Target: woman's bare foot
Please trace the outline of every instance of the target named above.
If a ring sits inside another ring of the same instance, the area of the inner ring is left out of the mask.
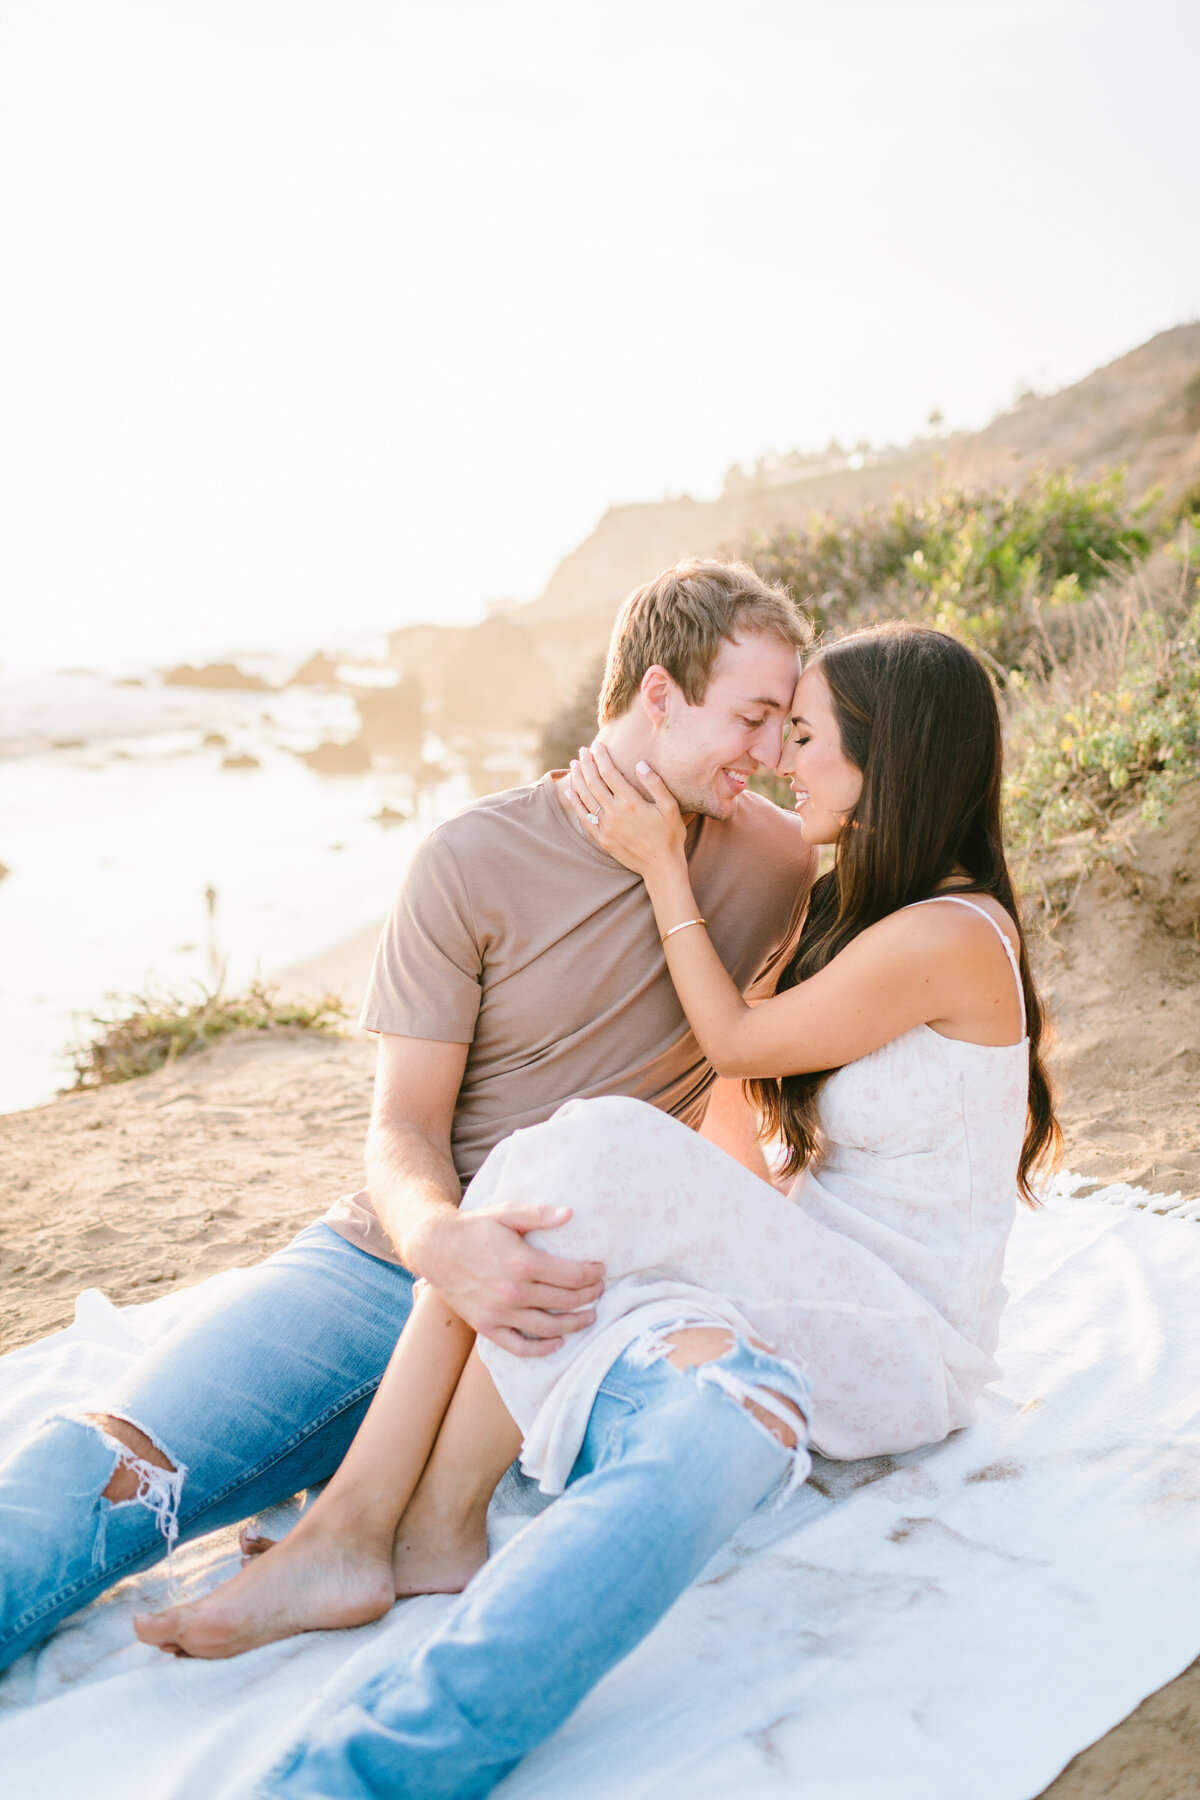
[[[419,1491],[401,1519],[393,1545],[392,1574],[397,1599],[422,1594],[462,1592],[487,1559],[486,1510],[466,1516],[440,1517],[421,1504]]]
[[[414,1521],[409,1510],[398,1529],[392,1560],[395,1598],[399,1599],[427,1593],[453,1593],[462,1591],[487,1558],[486,1517],[464,1530],[460,1522]],[[280,1542],[246,1528],[238,1535],[245,1569],[251,1566],[269,1550],[275,1550]]]
[[[210,1659],[227,1658],[301,1632],[355,1626],[374,1620],[389,1611],[396,1596],[387,1552],[367,1550],[341,1535],[318,1529],[305,1532],[300,1525],[274,1547],[271,1557],[258,1556],[244,1564],[242,1572],[203,1599],[156,1614],[135,1616],[134,1628],[139,1640],[173,1654]]]

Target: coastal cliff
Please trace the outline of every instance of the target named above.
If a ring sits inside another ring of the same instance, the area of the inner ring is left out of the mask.
[[[921,495],[942,484],[1016,488],[1039,468],[1072,469],[1087,479],[1118,463],[1128,467],[1127,490],[1134,499],[1161,489],[1161,506],[1173,510],[1200,481],[1200,323],[1170,329],[1057,394],[1025,397],[980,432],[925,439],[905,448],[829,450],[819,456],[766,459],[752,470],[731,469],[722,494],[712,501],[678,497],[609,507],[589,536],[560,563],[539,599],[498,609],[476,627],[410,626],[390,635],[390,661],[423,686],[430,725],[453,733],[468,719],[478,729],[498,731],[540,727],[596,662],[607,642],[617,609],[628,591],[684,556],[739,555],[756,537],[803,525],[816,514],[847,514],[897,495]]]

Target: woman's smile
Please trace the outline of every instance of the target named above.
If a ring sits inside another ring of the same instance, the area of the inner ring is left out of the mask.
[[[816,844],[836,842],[847,816],[857,803],[862,789],[863,773],[845,754],[829,688],[818,660],[803,671],[793,696],[789,738],[785,741],[777,769],[789,782],[794,798],[793,811],[799,815],[806,841]]]

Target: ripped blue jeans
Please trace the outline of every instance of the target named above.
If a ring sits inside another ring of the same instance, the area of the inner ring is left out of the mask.
[[[480,1800],[568,1717],[592,1687],[645,1637],[733,1531],[757,1506],[807,1473],[808,1384],[795,1368],[736,1337],[726,1355],[682,1371],[664,1359],[663,1331],[619,1357],[600,1388],[567,1490],[486,1564],[409,1666],[388,1670],[327,1716],[254,1790],[260,1800]],[[790,1428],[796,1448],[787,1448],[743,1403],[749,1399]]]
[[[137,1427],[173,1463],[173,1473],[137,1459],[78,1410],[49,1418],[16,1446],[5,1446],[0,1464],[0,1670],[49,1635],[58,1623],[114,1583],[160,1559],[174,1539],[189,1540],[252,1515],[333,1474],[357,1429],[411,1309],[413,1279],[407,1271],[370,1255],[318,1222],[248,1274],[241,1283],[204,1301],[142,1355],[112,1391],[98,1395],[87,1413],[112,1415]],[[139,1496],[116,1504],[102,1496],[119,1463],[133,1469]]]

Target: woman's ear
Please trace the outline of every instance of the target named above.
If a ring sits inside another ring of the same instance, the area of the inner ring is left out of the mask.
[[[640,685],[640,693],[642,704],[651,726],[660,726],[666,719],[672,695],[676,685],[667,671],[660,665],[652,665],[646,672]]]

